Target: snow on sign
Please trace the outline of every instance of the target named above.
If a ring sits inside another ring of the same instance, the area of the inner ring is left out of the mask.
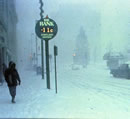
[[[45,40],[49,40],[55,37],[57,33],[58,29],[57,25],[55,21],[47,17],[45,18],[44,18],[40,20],[36,23],[35,30],[37,36],[41,39]]]

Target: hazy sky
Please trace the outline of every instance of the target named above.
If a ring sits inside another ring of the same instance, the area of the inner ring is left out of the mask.
[[[107,49],[110,45],[114,50],[118,51],[122,51],[127,48],[126,47],[128,42],[128,35],[130,30],[128,27],[128,25],[130,21],[130,4],[129,0],[43,0],[44,4],[43,10],[45,11],[44,16],[48,15],[47,14],[51,17],[52,14],[55,13],[55,14],[62,9],[62,5],[67,5],[70,7],[76,5],[74,4],[78,4],[79,6],[83,5],[87,7],[88,6],[92,9],[100,13],[101,15],[101,41],[102,53],[106,52]],[[35,24],[35,20],[36,20],[40,19],[39,12],[40,14],[39,6],[40,8],[39,0],[17,0],[17,4],[16,8],[17,8],[18,17],[19,21],[17,27],[18,34],[18,38],[21,39],[20,42],[23,43],[26,41],[30,42],[29,41],[30,38],[31,40],[31,33],[35,33],[35,28],[34,30]],[[80,17],[80,14],[77,14],[77,17]],[[28,44],[24,44],[26,48],[26,46]],[[67,29],[67,25],[65,28]]]

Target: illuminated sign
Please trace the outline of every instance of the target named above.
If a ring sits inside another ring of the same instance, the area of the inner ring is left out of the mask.
[[[40,20],[36,23],[35,30],[37,36],[41,39],[45,40],[49,40],[55,37],[57,33],[58,29],[57,25],[54,20],[51,19],[47,17],[48,18],[44,18]]]

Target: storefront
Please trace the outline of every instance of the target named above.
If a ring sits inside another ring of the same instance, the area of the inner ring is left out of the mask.
[[[6,53],[6,42],[5,41],[6,37],[6,33],[5,29],[4,29],[2,24],[0,24],[0,84],[3,80],[3,76],[2,65],[3,63],[7,64],[7,59],[6,56],[7,58]]]

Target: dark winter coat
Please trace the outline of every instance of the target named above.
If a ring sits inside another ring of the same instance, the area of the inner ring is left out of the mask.
[[[8,68],[5,70],[5,79],[9,87],[13,86],[17,86],[18,85],[18,81],[20,85],[21,80],[20,82],[20,79],[19,75],[16,69],[12,69]]]

